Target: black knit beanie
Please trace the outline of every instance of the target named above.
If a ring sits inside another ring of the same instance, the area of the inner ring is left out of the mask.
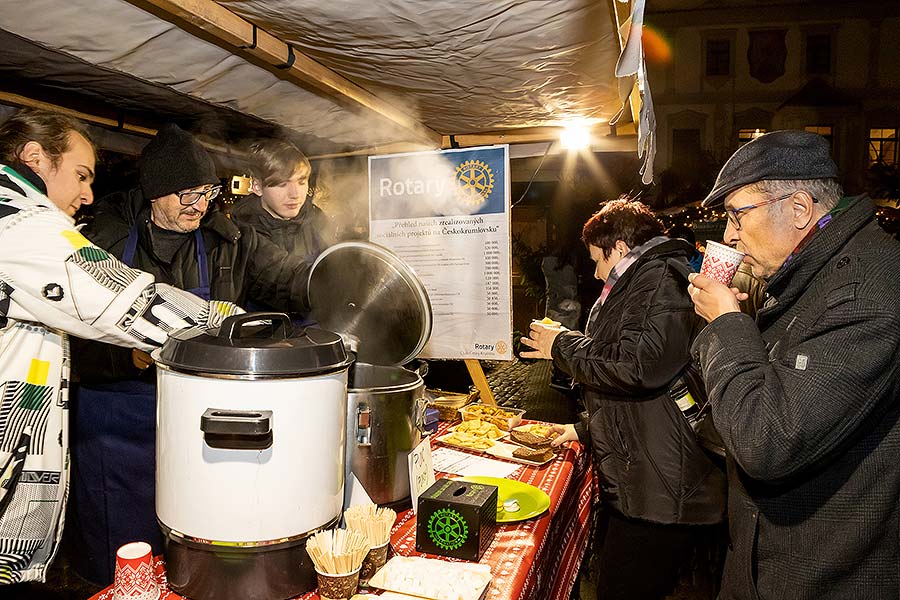
[[[162,126],[154,138],[144,147],[139,160],[140,182],[145,198],[152,199],[204,185],[219,183],[214,164],[207,150],[195,140],[193,136],[176,125],[171,123]]]

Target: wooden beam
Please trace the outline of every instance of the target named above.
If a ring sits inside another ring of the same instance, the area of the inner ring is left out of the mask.
[[[146,9],[148,5],[157,9],[153,12],[180,26],[179,20],[201,30],[234,53],[246,53],[261,61],[274,73],[293,82],[311,86],[332,98],[363,107],[414,133],[418,139],[435,146],[441,144],[441,135],[414,118],[407,112],[388,103],[356,84],[293,48],[276,36],[260,28],[256,28],[254,38],[254,24],[211,0],[127,0],[132,4]],[[292,52],[293,61],[290,67],[277,68],[288,64]]]
[[[479,390],[482,403],[491,406],[496,406],[496,401],[490,388],[489,384],[478,359],[463,359],[475,387]]]
[[[90,114],[58,105],[30,98],[17,94],[0,91],[0,102],[14,106],[40,109],[61,114],[78,119],[85,122],[151,137],[155,135],[156,130],[127,123],[121,123],[115,119]]]
[[[370,156],[388,154],[433,150],[437,149],[434,146],[404,142],[398,142],[389,144],[371,146],[354,150],[317,155],[307,155],[308,160],[313,161],[326,160],[362,156]]]
[[[111,118],[83,112],[60,105],[34,99],[18,94],[0,91],[0,102],[12,106],[25,107],[39,109],[57,113],[72,117],[87,123],[104,127],[114,130],[149,137],[154,137],[158,130]],[[198,142],[209,150],[223,154],[236,155],[243,155],[239,150],[198,138]]]

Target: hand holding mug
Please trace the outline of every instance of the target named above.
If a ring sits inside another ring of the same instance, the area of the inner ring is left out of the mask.
[[[694,304],[696,313],[710,323],[721,315],[731,312],[740,312],[739,301],[747,300],[748,296],[737,288],[729,288],[721,283],[701,274],[690,274],[688,292]]]
[[[535,350],[520,353],[521,358],[531,358],[552,359],[551,351],[553,343],[557,335],[568,329],[560,326],[553,326],[547,325],[539,321],[533,321],[530,326],[529,337],[523,336],[520,341],[523,344]]]

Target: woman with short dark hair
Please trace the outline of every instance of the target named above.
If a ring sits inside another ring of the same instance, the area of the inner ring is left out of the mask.
[[[606,600],[665,598],[674,587],[700,526],[718,524],[724,516],[725,476],[699,446],[684,410],[690,410],[681,385],[690,360],[690,344],[703,325],[695,314],[685,286],[691,246],[683,240],[664,237],[662,225],[644,204],[626,198],[608,202],[586,222],[581,237],[596,264],[595,277],[605,281],[600,297],[591,311],[584,333],[532,323],[530,337],[521,341],[535,351],[521,353],[524,358],[547,358],[578,382],[588,416],[584,423],[555,427],[559,434],[553,445],[576,439],[591,445],[604,508],[602,517],[603,540],[596,549],[599,561],[597,597]]]

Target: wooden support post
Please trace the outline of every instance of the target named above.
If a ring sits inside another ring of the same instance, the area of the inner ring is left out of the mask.
[[[482,368],[479,360],[475,359],[464,359],[467,369],[474,384],[479,391],[482,403],[492,406],[496,406],[496,402]]]

